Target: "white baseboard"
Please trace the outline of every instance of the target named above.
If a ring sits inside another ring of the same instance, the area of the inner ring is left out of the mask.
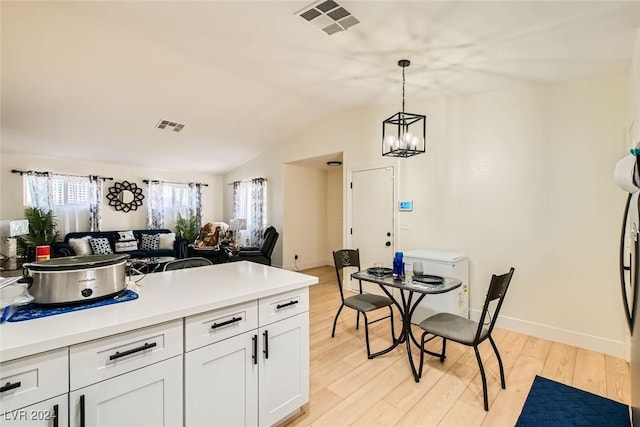
[[[284,269],[294,271],[303,270],[330,265],[334,265],[331,263],[329,263],[325,260],[320,260],[318,261],[314,261],[302,262],[298,261],[297,263],[288,263],[282,267]]]
[[[527,321],[511,317],[499,316],[496,326],[505,329],[520,333],[585,349],[609,355],[627,360],[628,356],[626,343],[621,341],[617,341],[573,331],[542,324]],[[478,319],[480,315],[480,310],[471,310],[471,315],[472,319]]]

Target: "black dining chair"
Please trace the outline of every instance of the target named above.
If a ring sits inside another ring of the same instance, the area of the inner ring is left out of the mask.
[[[340,313],[345,306],[353,309],[357,311],[356,329],[359,329],[359,324],[360,314],[364,316],[366,346],[368,358],[371,359],[372,355],[370,349],[368,325],[380,321],[390,317],[391,325],[391,332],[392,342],[395,341],[393,318],[392,300],[385,296],[363,293],[362,288],[362,282],[359,280],[359,293],[345,298],[343,288],[342,279],[342,275],[344,268],[356,268],[358,272],[361,268],[358,249],[341,249],[343,250],[333,251],[334,263],[337,276],[338,284],[341,300],[341,304],[337,312],[333,323],[332,338],[335,336],[335,330]],[[366,314],[385,307],[389,307],[389,315],[369,322]]]
[[[168,271],[189,268],[207,266],[213,265],[213,262],[211,260],[201,257],[192,257],[188,258],[184,258],[168,262],[164,266],[163,271]]]
[[[502,389],[506,388],[504,372],[501,358],[496,345],[491,335],[496,321],[514,272],[512,267],[509,272],[498,276],[492,275],[489,287],[479,321],[474,321],[461,316],[450,313],[438,313],[422,321],[419,325],[424,331],[421,337],[421,344],[420,365],[418,377],[422,377],[423,362],[425,353],[440,357],[441,362],[445,361],[446,341],[450,340],[464,345],[473,347],[481,375],[483,389],[484,409],[488,411],[488,398],[486,376],[478,348],[479,344],[488,339],[498,360]],[[426,350],[425,344],[438,336],[442,338],[442,353],[437,353]],[[427,339],[427,335],[433,335]]]

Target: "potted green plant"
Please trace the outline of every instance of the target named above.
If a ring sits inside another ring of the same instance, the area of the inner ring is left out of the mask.
[[[199,232],[196,216],[191,216],[184,219],[179,213],[178,216],[175,231],[177,236],[182,237],[186,239],[190,242],[194,242]]]
[[[60,238],[55,217],[52,211],[45,211],[44,209],[33,207],[29,207],[25,209],[24,214],[29,223],[29,234],[18,237],[18,253],[25,256],[28,247],[32,247],[46,245],[51,245]]]

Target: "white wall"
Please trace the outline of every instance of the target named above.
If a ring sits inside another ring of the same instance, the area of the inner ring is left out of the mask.
[[[630,98],[629,119],[630,124],[628,134],[628,148],[635,147],[636,145],[640,145],[640,30],[638,30],[636,38],[634,53],[631,69],[629,75],[629,83],[632,95]]]
[[[327,181],[326,190],[326,252],[323,257],[325,261],[323,265],[333,265],[332,252],[343,248],[343,240],[342,238],[344,225],[343,224],[343,171],[342,167],[337,167],[328,170],[326,176]]]
[[[624,195],[611,180],[614,163],[624,155],[628,120],[629,85],[627,76],[621,75],[522,89],[431,100],[420,104],[408,102],[407,111],[426,113],[428,130],[427,154],[407,159],[391,160],[380,156],[380,121],[397,110],[397,105],[344,111],[326,118],[292,139],[225,176],[225,181],[268,175],[270,183],[271,222],[278,225],[283,234],[288,230],[283,214],[282,165],[287,162],[342,151],[344,167],[350,169],[396,164],[398,172],[398,198],[414,200],[414,212],[403,217],[410,230],[396,230],[396,250],[429,247],[463,250],[470,256],[471,309],[478,311],[491,273],[506,272],[511,265],[516,268],[513,284],[503,310],[503,325],[516,330],[620,356],[624,354],[624,322],[619,292],[617,261],[619,224],[624,204]]]
[[[319,169],[310,167],[286,164],[284,168],[283,191],[284,218],[283,222],[286,226],[283,236],[282,249],[283,269],[303,269],[332,264],[331,252],[343,247],[343,206],[342,202],[343,190],[342,168],[328,169]],[[295,255],[300,256],[296,262]]]
[[[62,174],[91,175],[114,177],[114,181],[105,181],[104,186],[103,213],[102,230],[134,229],[146,229],[147,198],[146,184],[141,181],[145,179],[158,179],[177,182],[199,182],[208,184],[208,187],[202,187],[203,221],[212,221],[222,216],[222,176],[188,171],[173,171],[122,165],[55,158],[2,153],[0,160],[0,219],[8,219],[23,218],[23,190],[22,177],[18,174],[11,173],[11,169],[49,171]],[[145,198],[142,205],[137,210],[126,213],[119,211],[108,205],[106,195],[110,186],[122,180],[126,180],[133,183],[142,188]]]
[[[327,180],[325,171],[308,167],[286,164],[284,168],[284,195],[283,199],[284,209],[284,224],[286,224],[286,233],[281,233],[283,240],[283,267],[292,270],[296,264],[300,270],[325,264],[327,250],[326,241],[327,221],[326,210]],[[295,254],[299,256],[297,263],[293,259]]]

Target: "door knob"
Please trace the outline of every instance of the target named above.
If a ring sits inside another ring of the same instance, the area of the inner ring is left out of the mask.
[[[389,241],[388,241],[384,244],[388,247],[391,246],[391,242]]]

